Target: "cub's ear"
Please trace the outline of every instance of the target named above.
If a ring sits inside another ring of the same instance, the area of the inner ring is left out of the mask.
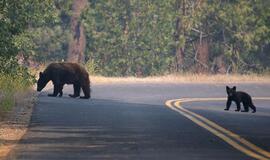
[[[236,87],[235,85],[232,89],[235,91],[236,91]]]
[[[230,89],[227,85],[226,88],[227,91]]]
[[[39,74],[39,76],[40,78],[43,74],[41,71]]]

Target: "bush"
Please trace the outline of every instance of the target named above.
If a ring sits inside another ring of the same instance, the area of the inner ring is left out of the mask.
[[[34,76],[33,76],[29,73],[27,68],[18,64],[17,59],[13,57],[11,58],[0,57],[0,66],[1,66],[0,70],[0,74],[3,75],[8,75],[12,77],[16,78],[20,77],[21,78],[25,81],[24,83],[28,82],[26,83],[32,84],[35,80]]]
[[[27,68],[20,66],[17,62],[15,58],[6,59],[6,58],[1,57],[0,60],[0,65],[2,66],[0,69],[0,111],[7,111],[11,109],[11,107],[15,105],[15,94],[19,92],[23,92],[23,91],[31,86],[35,81],[34,77],[28,72]]]
[[[94,60],[88,60],[85,65],[86,70],[87,70],[90,75],[94,75],[98,73],[98,67],[96,63],[95,64]]]

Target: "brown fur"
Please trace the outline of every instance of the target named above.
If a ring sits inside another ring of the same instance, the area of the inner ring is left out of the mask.
[[[64,84],[73,84],[74,92],[74,94],[69,96],[76,98],[75,97],[80,97],[80,89],[82,88],[83,91],[85,96],[80,98],[90,98],[90,84],[89,75],[85,69],[80,65],[76,63],[50,63],[52,64],[48,65],[44,72],[41,72],[40,75],[37,86],[37,90],[40,91],[43,89],[50,80],[52,81],[54,86],[54,90],[53,94],[49,94],[48,96],[58,96],[56,95],[62,96],[62,91]]]

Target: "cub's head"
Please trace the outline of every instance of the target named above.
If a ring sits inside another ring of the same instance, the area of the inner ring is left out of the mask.
[[[41,72],[39,74],[39,78],[37,82],[37,91],[41,91],[46,85],[49,81],[50,80],[47,75]]]
[[[229,97],[233,96],[236,92],[236,86],[235,86],[231,88],[227,86],[226,85],[226,90]]]

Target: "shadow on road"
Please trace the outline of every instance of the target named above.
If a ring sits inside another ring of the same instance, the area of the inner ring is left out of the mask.
[[[95,99],[89,100],[73,99],[65,96],[61,98],[57,97],[51,97],[41,94],[32,116],[31,124],[29,130],[12,153],[10,153],[7,159],[27,160],[46,159],[58,159],[95,159],[99,160],[110,159],[178,159],[181,157],[191,160],[200,159],[216,159],[217,156],[220,159],[245,159],[246,156],[230,147],[218,138],[213,136],[208,132],[198,127],[186,118],[167,108],[163,104],[157,105],[143,104],[104,99]]]
[[[180,116],[167,116],[169,112],[173,112],[163,106],[141,104],[125,103],[117,101],[100,99],[87,100],[73,99],[67,97],[59,98],[49,98],[41,95],[39,102],[34,111],[29,131],[23,138],[14,152],[10,154],[8,159],[25,159],[29,160],[44,159],[120,159],[131,158],[140,159],[142,155],[147,155],[153,158],[157,158],[162,155],[166,156],[165,152],[171,152],[180,146],[187,146],[191,143],[180,139],[179,134],[190,134],[191,131],[181,132],[180,126],[176,124],[170,124],[167,122],[175,121],[179,121]],[[156,154],[159,150],[161,154]],[[194,139],[199,139],[194,136]]]

